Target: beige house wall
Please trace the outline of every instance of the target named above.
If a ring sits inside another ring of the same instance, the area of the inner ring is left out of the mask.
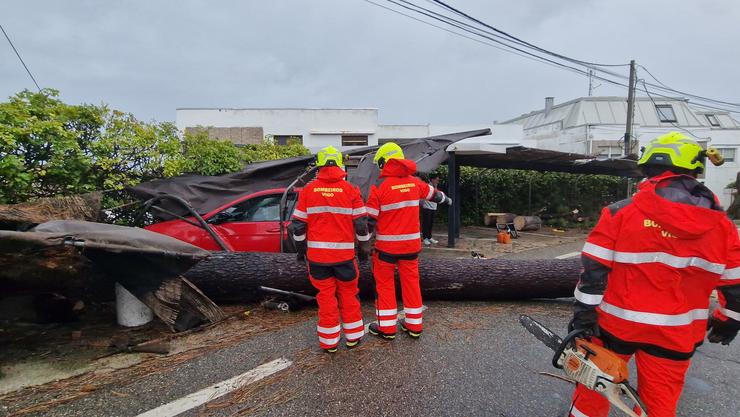
[[[228,140],[238,145],[259,144],[263,142],[264,138],[263,127],[187,127],[185,129],[185,133],[198,133],[206,130],[210,139]]]

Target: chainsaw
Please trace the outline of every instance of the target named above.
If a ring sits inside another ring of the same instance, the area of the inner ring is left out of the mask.
[[[613,405],[631,417],[647,417],[646,407],[639,398],[637,392],[629,385],[627,362],[609,350],[581,337],[583,330],[577,329],[571,332],[563,339],[543,325],[527,315],[520,315],[520,323],[539,340],[555,352],[552,361],[553,366],[564,371],[565,375],[564,379],[584,386],[603,395]],[[622,398],[624,398],[633,404],[631,408]]]

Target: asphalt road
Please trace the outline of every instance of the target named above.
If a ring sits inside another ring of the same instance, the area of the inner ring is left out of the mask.
[[[261,334],[229,347],[214,351],[166,370],[99,390],[78,400],[60,405],[39,415],[58,416],[135,416],[276,359],[285,358],[293,362],[289,368],[181,415],[328,416],[533,416],[564,416],[573,386],[553,378],[539,375],[538,371],[555,371],[549,363],[552,352],[525,331],[518,323],[519,314],[529,314],[562,334],[570,315],[570,300],[521,302],[429,302],[425,317],[425,332],[420,340],[413,340],[402,334],[393,342],[370,338],[353,351],[342,348],[333,356],[319,351],[315,338],[315,318],[277,331]],[[679,416],[710,415],[716,417],[737,417],[740,411],[737,383],[740,378],[740,342],[729,347],[707,344],[700,348],[691,367],[679,410]],[[547,253],[552,257],[573,252],[571,245]],[[365,304],[365,318],[372,318],[372,305]]]

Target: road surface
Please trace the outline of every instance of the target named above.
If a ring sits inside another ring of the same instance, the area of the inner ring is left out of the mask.
[[[549,364],[551,352],[519,326],[518,315],[528,314],[539,319],[556,331],[563,332],[570,317],[570,299],[522,302],[429,302],[425,317],[425,332],[418,342],[402,334],[390,342],[368,337],[360,347],[350,351],[342,346],[337,354],[329,355],[319,351],[315,338],[315,316],[309,313],[303,322],[275,331],[261,334],[150,374],[120,381],[32,415],[57,416],[169,416],[184,410],[183,416],[211,415],[216,416],[248,415],[259,416],[445,416],[552,417],[566,415],[572,388],[568,383],[538,374],[539,371],[554,371]],[[740,376],[740,342],[729,347],[707,344],[699,348],[691,368],[680,406],[679,416],[737,417],[740,413],[740,398],[737,387]],[[29,396],[23,403],[0,405],[0,414],[7,415],[30,404],[53,400],[55,393],[51,391]],[[576,256],[581,244],[568,244],[540,251],[538,257]],[[372,318],[372,305],[364,304],[366,320]]]

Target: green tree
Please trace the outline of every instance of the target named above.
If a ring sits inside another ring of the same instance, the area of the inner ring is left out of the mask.
[[[184,156],[182,168],[184,172],[206,175],[218,175],[237,171],[243,168],[245,164],[244,157],[241,150],[231,142],[222,140],[217,140],[209,139],[207,131],[203,130],[199,130],[194,133],[186,133],[184,139]]]
[[[178,136],[176,127],[171,123],[144,123],[136,119],[132,114],[114,110],[106,112],[104,123],[98,138],[90,142],[89,147],[92,163],[92,174],[96,188],[106,190],[118,190],[149,180],[181,174],[184,163],[181,142]]]
[[[310,152],[297,141],[284,146],[278,145],[268,137],[261,145],[238,146],[228,141],[210,139],[206,133],[187,134],[181,139],[174,124],[165,122],[143,122],[136,119],[132,114],[110,109],[106,106],[64,104],[59,98],[59,91],[46,89],[39,92],[22,91],[0,104],[0,203],[17,203],[36,198],[78,193],[96,190],[119,191],[144,181],[178,175],[185,172],[209,175],[216,175],[238,171],[251,162],[306,155]],[[121,192],[106,195],[107,206],[120,204],[124,197]]]
[[[39,93],[33,93],[26,90],[11,97],[8,102],[0,103],[0,202],[12,203],[24,201],[31,198],[88,191],[94,188],[88,181],[92,161],[80,145],[92,141],[93,132],[100,127],[101,119],[101,111],[93,106],[69,106],[60,101],[56,90],[46,89]]]

